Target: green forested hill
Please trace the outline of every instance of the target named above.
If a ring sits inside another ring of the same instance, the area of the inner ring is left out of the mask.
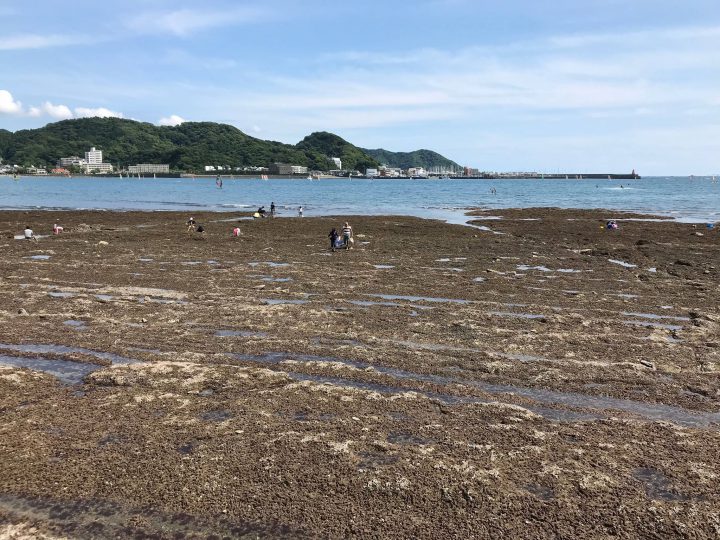
[[[338,136],[334,134],[326,132],[315,132],[305,138],[296,145],[300,150],[313,151],[328,157],[337,157],[341,159],[343,169],[350,170],[358,170],[364,172],[368,167],[373,168],[378,166],[378,162],[367,154],[361,149],[355,146]],[[331,168],[335,168],[334,163]]]
[[[116,118],[86,118],[53,123],[38,129],[16,131],[2,154],[6,161],[23,165],[53,165],[60,157],[76,155],[81,156],[92,146],[102,150],[105,161],[123,166],[138,163],[169,163],[173,169],[200,170],[206,165],[267,165],[274,162],[285,162],[308,165],[316,158],[290,145],[250,137],[233,126],[207,122],[189,122],[173,127],[159,127],[151,124]]]
[[[364,151],[334,134],[323,132],[313,133],[295,145],[263,140],[249,136],[233,126],[209,122],[188,122],[172,127],[116,118],[85,118],[56,122],[37,129],[12,132],[0,129],[0,155],[4,162],[26,166],[53,166],[61,156],[82,156],[92,146],[103,151],[104,161],[123,167],[138,163],[169,163],[173,170],[203,171],[205,165],[241,166],[266,166],[278,162],[307,166],[312,170],[326,171],[336,167],[328,158],[341,157],[344,169],[364,171],[369,167],[377,167],[382,161],[394,166],[430,166],[434,164],[454,163],[435,153],[425,150],[409,153],[394,153],[381,150]],[[415,156],[402,159],[410,165],[398,165],[400,159],[392,156]]]
[[[4,129],[0,129],[0,160],[4,157],[6,150],[12,136],[11,132]]]
[[[433,151],[424,149],[411,152],[393,152],[382,149],[363,149],[361,150],[381,163],[393,167],[398,167],[404,169],[412,167],[423,167],[426,169],[431,169],[437,167],[448,169],[452,168],[461,169],[460,165]]]

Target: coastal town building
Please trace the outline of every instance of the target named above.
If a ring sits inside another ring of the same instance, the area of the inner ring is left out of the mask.
[[[26,169],[26,174],[30,175],[39,176],[44,176],[48,174],[47,170],[44,168],[37,168],[33,166],[31,166]]]
[[[94,146],[89,151],[85,153],[85,160],[84,169],[86,173],[108,173],[113,171],[113,166],[109,163],[105,163],[101,160],[103,159],[102,150],[97,150]]]
[[[78,156],[71,156],[67,157],[61,157],[57,162],[57,167],[67,167],[74,166],[83,167],[87,164],[86,160]]]
[[[337,166],[335,167],[339,170],[342,170],[342,162],[341,158],[335,157],[330,158],[334,163]]]
[[[136,165],[132,165],[128,167],[128,172],[133,174],[142,173],[170,173],[170,168],[169,164],[138,164]]]
[[[274,174],[288,175],[301,174],[307,174],[308,168],[304,166],[294,165],[279,163],[274,163],[270,168],[270,172]]]

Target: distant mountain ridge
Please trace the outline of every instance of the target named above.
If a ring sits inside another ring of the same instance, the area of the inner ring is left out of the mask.
[[[427,170],[435,168],[448,169],[462,169],[460,165],[436,152],[430,150],[424,149],[408,152],[394,152],[383,149],[360,149],[379,162],[390,167],[395,167],[405,169],[412,167],[422,167]]]
[[[267,166],[276,162],[307,166],[310,170],[327,171],[337,167],[329,158],[336,157],[342,159],[342,168],[363,171],[383,163],[393,166],[400,161],[395,156],[403,156],[404,167],[434,164],[454,163],[434,152],[424,150],[408,153],[394,153],[383,150],[369,151],[359,148],[338,136],[327,132],[314,132],[295,145],[255,138],[230,125],[210,122],[186,122],[177,126],[156,126],[149,123],[117,118],[82,118],[51,123],[41,128],[11,132],[0,129],[0,156],[4,162],[26,166],[54,166],[60,157],[81,156],[92,146],[103,151],[104,161],[123,167],[139,163],[168,163],[172,169],[193,172],[203,171],[205,165],[238,166]]]

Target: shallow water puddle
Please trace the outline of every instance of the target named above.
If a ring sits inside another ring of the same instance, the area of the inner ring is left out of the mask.
[[[257,337],[264,338],[268,337],[268,334],[264,332],[241,330],[217,330],[214,334],[214,336],[219,337]]]
[[[366,294],[369,296],[379,298],[386,300],[400,300],[413,302],[422,301],[437,303],[446,303],[471,304],[470,300],[435,297],[412,296],[406,295],[375,294],[374,294]]]
[[[77,330],[87,330],[87,327],[85,322],[84,321],[72,320],[65,320],[67,321],[63,321],[63,324],[67,326],[71,327]]]
[[[300,305],[309,303],[309,300],[291,299],[261,299],[261,302],[266,305],[281,305],[285,304],[292,305]]]
[[[490,315],[513,318],[536,319],[544,319],[547,318],[543,315],[534,314],[526,313],[502,312],[497,311],[488,312],[489,316]]]
[[[74,353],[83,354],[110,361],[114,364],[124,365],[136,363],[139,361],[112,353],[99,351],[78,347],[71,347],[62,345],[50,344],[22,344],[18,345],[12,344],[4,344],[0,343],[0,350],[11,350],[19,352],[37,354],[54,354],[65,355]]]
[[[233,538],[238,539],[261,538],[287,538],[300,536],[284,526],[272,523],[264,524],[229,520],[222,518],[203,518],[183,513],[164,513],[149,506],[137,508],[95,499],[91,502],[82,500],[58,500],[23,497],[7,494],[0,494],[0,510],[12,520],[47,527],[61,538]],[[191,453],[195,443],[188,443],[191,451],[180,453]]]
[[[520,271],[524,271],[535,270],[545,272],[552,272],[553,270],[541,265],[537,266],[519,265],[517,265],[516,269]]]
[[[286,267],[290,266],[290,263],[280,263],[268,261],[264,262],[251,262],[247,263],[248,265],[252,267],[256,267],[260,265],[266,265],[270,267]]]
[[[53,292],[49,292],[48,295],[54,298],[70,298],[75,296],[75,293],[70,292],[54,291]]]
[[[687,501],[689,497],[674,491],[671,481],[661,472],[655,469],[642,467],[644,468],[638,468],[633,471],[633,477],[644,484],[647,497],[654,500],[673,501]]]
[[[52,257],[49,255],[34,255],[32,256],[24,257],[25,259],[36,260],[48,260]]]
[[[371,307],[375,306],[388,307],[408,307],[421,310],[430,310],[434,309],[433,307],[413,304],[402,304],[394,302],[379,302],[367,301],[355,300],[351,300],[347,303],[363,307]]]
[[[374,264],[376,265],[372,265],[377,269],[394,269],[395,267],[394,265],[378,264]]]
[[[428,445],[435,443],[433,439],[421,437],[412,433],[404,432],[397,432],[393,431],[388,434],[386,438],[387,442],[394,444],[415,446]]]
[[[621,260],[613,259],[608,259],[609,262],[615,264],[622,266],[626,268],[637,268],[637,265],[626,262]]]
[[[98,294],[94,296],[97,300],[104,301],[112,301],[114,298],[114,296],[105,294]]]
[[[623,324],[627,325],[647,327],[657,328],[662,329],[676,331],[684,329],[679,325],[674,325],[655,322],[645,321],[629,321],[623,321]]]
[[[296,355],[288,353],[276,352],[258,356],[246,355],[230,355],[239,360],[253,361],[275,364],[287,359],[312,362],[316,361],[342,363],[360,369],[369,369],[402,380],[414,380],[445,385],[452,384],[472,387],[491,394],[510,394],[548,405],[556,405],[584,409],[619,410],[655,421],[666,421],[689,427],[707,427],[720,422],[720,413],[697,412],[669,405],[650,403],[610,397],[514,386],[505,384],[495,384],[478,381],[404,371],[400,369],[331,357],[319,357],[311,355]],[[311,380],[387,393],[393,393],[413,391],[451,403],[488,402],[479,398],[460,397],[434,393],[408,388],[375,384],[334,377],[327,377],[288,372],[289,376],[303,380]],[[596,413],[588,412],[577,413],[570,411],[526,406],[526,408],[551,420],[566,421],[570,415],[576,419],[578,414],[599,418]]]
[[[549,501],[555,498],[555,493],[552,487],[535,484],[529,484],[525,486],[526,491],[544,501]]]
[[[680,316],[661,315],[649,313],[623,312],[622,311],[622,315],[626,316],[630,316],[642,318],[653,319],[663,319],[679,321],[688,321],[692,320],[688,317]]]
[[[41,371],[49,374],[55,377],[64,384],[72,385],[81,383],[84,377],[93,372],[103,368],[101,366],[94,364],[62,360],[53,360],[41,358],[16,357],[14,356],[0,355],[0,365],[31,369],[35,371]]]

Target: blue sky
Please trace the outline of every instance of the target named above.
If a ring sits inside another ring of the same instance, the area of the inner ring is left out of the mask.
[[[116,115],[158,124],[205,120],[229,123],[256,137],[294,143],[312,131],[333,131],[359,146],[404,151],[429,147],[463,164],[486,170],[591,171],[626,172],[635,167],[641,174],[720,174],[720,2],[716,0],[342,0],[220,0],[28,1],[0,0],[0,127],[13,130],[37,127],[65,118],[99,115]]]

